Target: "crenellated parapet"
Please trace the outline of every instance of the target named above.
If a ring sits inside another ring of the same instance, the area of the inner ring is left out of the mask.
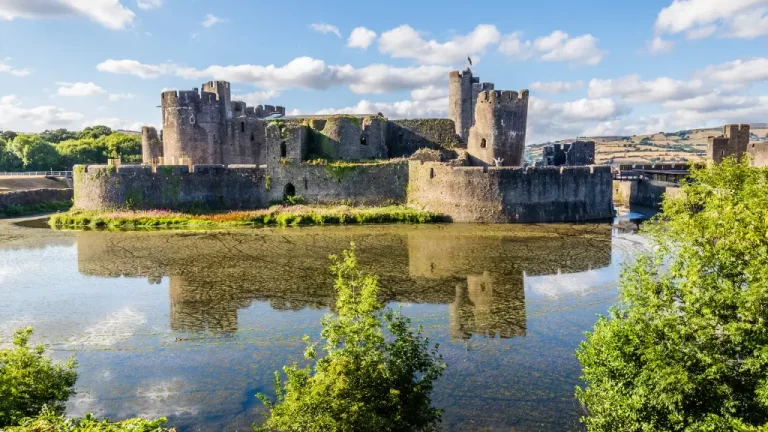
[[[483,91],[478,94],[475,110],[475,122],[471,129],[467,148],[470,156],[470,161],[473,165],[492,166],[522,166],[524,157],[529,93],[527,89],[520,92],[512,91]]]
[[[740,160],[747,152],[747,148],[749,143],[750,129],[750,124],[730,124],[724,126],[722,135],[715,137],[708,137],[707,158],[719,164],[724,158],[733,157]]]

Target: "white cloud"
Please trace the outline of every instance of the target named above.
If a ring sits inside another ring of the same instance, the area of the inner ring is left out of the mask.
[[[707,37],[715,33],[719,27],[728,27],[723,33],[726,37],[751,38],[768,34],[768,19],[766,15],[768,0],[674,0],[670,5],[660,11],[655,22],[655,29],[658,34],[668,33],[673,34],[686,32],[688,37],[692,39]],[[744,25],[750,26],[745,29]]]
[[[522,32],[516,32],[504,36],[498,48],[498,51],[507,56],[523,60],[530,58],[533,54],[532,43],[531,41],[525,41],[521,39],[523,34]]]
[[[745,84],[758,81],[768,80],[768,58],[764,57],[752,57],[754,58],[741,59],[717,65],[713,65],[695,73],[694,76],[709,79],[731,84]]]
[[[206,16],[201,25],[205,28],[209,28],[217,24],[224,22],[225,20],[214,15],[209,13]]]
[[[431,64],[453,64],[465,62],[467,56],[476,58],[485,53],[488,46],[498,43],[501,37],[499,32],[494,25],[479,25],[471,32],[465,35],[456,36],[448,42],[440,43],[435,40],[424,40],[418,32],[408,25],[403,25],[394,29],[384,32],[379,39],[379,50],[383,53],[396,58],[411,58],[420,63]]]
[[[135,95],[134,95],[130,93],[110,93],[108,97],[110,101],[130,100],[135,98]]]
[[[331,33],[336,35],[337,37],[341,38],[341,34],[338,27],[330,24],[324,23],[314,23],[310,25],[311,29],[317,32],[325,34]]]
[[[668,53],[672,51],[674,47],[674,42],[666,40],[659,36],[655,36],[648,44],[648,53],[655,54]]]
[[[642,81],[637,73],[617,79],[609,79],[605,80],[595,79],[590,80],[588,91],[590,98],[600,98],[617,96],[636,103],[662,102],[670,100],[678,100],[690,98],[705,93],[709,90],[702,80],[696,79],[689,81],[676,80],[666,77],[661,77],[651,81]]]
[[[19,77],[23,77],[27,76],[31,73],[29,69],[14,69],[9,65],[1,61],[0,62],[0,73],[7,73]],[[11,60],[10,58],[6,58],[7,61]]]
[[[585,83],[581,81],[570,82],[566,81],[562,81],[542,82],[538,81],[533,83],[529,86],[530,90],[555,94],[566,93],[578,88],[584,87]]]
[[[533,143],[542,142],[585,135],[586,131],[601,122],[616,121],[630,112],[629,108],[609,98],[591,99],[582,99],[561,103],[557,103],[531,96],[529,102],[527,132],[527,143]]]
[[[131,10],[122,5],[120,0],[1,0],[0,5],[0,20],[31,19],[62,18],[72,16],[84,17],[111,29],[123,29],[134,21],[135,15]]]
[[[173,75],[192,80],[211,78],[238,83],[250,83],[264,88],[273,89],[299,88],[321,90],[340,85],[348,85],[354,93],[380,93],[403,90],[410,90],[428,85],[445,83],[451,68],[447,66],[428,65],[400,68],[382,64],[375,64],[359,68],[348,65],[327,65],[324,61],[308,57],[298,57],[284,66],[266,65],[235,65],[225,66],[215,65],[202,69],[182,67],[172,64],[146,65],[133,60],[108,60],[97,66],[98,70],[113,73],[130,74],[144,78],[154,78],[161,75]]]
[[[356,27],[351,33],[347,42],[347,46],[353,48],[359,48],[365,50],[373,43],[377,36],[376,32],[373,31],[364,27]]]
[[[756,99],[751,97],[736,95],[725,95],[718,91],[713,92],[688,99],[667,101],[662,103],[662,107],[666,109],[676,110],[697,111],[703,113],[729,109],[737,109],[756,105]]]
[[[166,64],[154,65],[146,65],[134,60],[115,60],[109,59],[97,65],[97,70],[110,73],[134,75],[144,79],[155,78],[169,73],[173,65]]]
[[[297,116],[301,114],[301,112],[299,109],[295,108],[287,112],[287,115],[293,116]]]
[[[137,6],[141,9],[145,10],[149,10],[161,7],[162,5],[162,0],[137,0]]]
[[[579,64],[598,65],[606,53],[597,47],[598,39],[590,34],[573,37],[562,31],[557,30],[548,35],[538,38],[533,41],[523,40],[521,31],[504,36],[497,50],[507,56],[524,60],[535,56],[542,61],[561,61]]]
[[[83,115],[79,113],[70,111],[59,107],[46,105],[29,108],[24,107],[22,101],[17,97],[12,95],[0,97],[0,129],[9,129],[23,131],[35,131],[55,127],[67,126],[78,120],[82,119]]]
[[[328,108],[319,111],[315,113],[321,115],[336,114],[375,114],[380,112],[385,116],[389,118],[424,118],[447,117],[448,98],[441,98],[423,101],[407,100],[395,102],[372,102],[368,100],[361,100],[357,105],[338,109]]]
[[[233,100],[245,102],[248,106],[253,106],[262,105],[266,102],[280,96],[280,92],[273,90],[267,90],[263,91],[259,91],[241,95],[236,95],[232,96]]]
[[[569,61],[575,63],[582,63],[590,65],[595,65],[599,64],[605,53],[597,48],[598,39],[589,34],[571,38],[567,33],[557,30],[547,36],[536,39],[533,44],[534,48],[541,53],[540,59],[546,61]]]
[[[57,91],[57,96],[70,97],[85,97],[103,94],[107,92],[101,87],[92,82],[78,82],[74,83],[59,82],[55,83],[60,86]]]
[[[429,86],[423,87],[415,89],[411,92],[411,96],[413,100],[418,101],[422,101],[443,98],[448,96],[448,88],[445,86],[437,86],[431,85]]]

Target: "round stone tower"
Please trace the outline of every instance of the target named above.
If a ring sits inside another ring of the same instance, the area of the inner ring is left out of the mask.
[[[470,131],[468,146],[469,159],[473,165],[496,166],[522,166],[524,158],[528,102],[529,93],[527,89],[520,92],[512,91],[483,91],[478,96],[475,111],[475,122]]]

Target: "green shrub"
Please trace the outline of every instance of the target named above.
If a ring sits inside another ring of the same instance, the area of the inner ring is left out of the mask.
[[[693,182],[682,186],[682,194],[666,198],[663,204],[664,213],[645,228],[652,242],[653,251],[624,268],[620,284],[620,305],[611,309],[608,317],[601,317],[577,351],[586,387],[577,389],[576,395],[588,413],[584,420],[589,431],[768,431],[768,230],[768,171],[727,160],[711,169],[693,168]]]
[[[285,199],[285,203],[288,205],[297,205],[304,204],[305,202],[304,198],[300,195],[295,195],[291,196],[286,196]]]
[[[81,419],[70,419],[66,418],[52,410],[46,408],[40,415],[34,418],[28,418],[22,421],[20,426],[7,428],[6,432],[154,432],[173,431],[176,429],[166,429],[162,427],[166,422],[165,418],[152,421],[141,419],[131,419],[119,422],[111,422],[108,420],[99,420],[89,414]]]
[[[271,409],[263,426],[253,426],[256,431],[436,431],[442,413],[431,406],[431,395],[433,384],[441,375],[445,367],[437,351],[437,345],[430,351],[430,341],[422,336],[420,327],[415,333],[410,330],[410,320],[394,310],[382,311],[382,305],[377,301],[378,285],[376,277],[359,271],[353,245],[351,251],[344,251],[342,258],[332,257],[332,269],[336,275],[336,315],[327,315],[322,321],[322,337],[325,341],[324,356],[320,359],[313,344],[305,337],[307,348],[304,356],[312,364],[302,368],[295,364],[283,368],[286,378],[284,384],[279,373],[275,373],[276,402],[263,395],[257,395]]]
[[[33,348],[29,347],[29,340],[33,332],[31,328],[15,331],[12,348],[0,350],[0,428],[18,424],[23,418],[38,415],[45,406],[49,407],[50,412],[63,413],[64,404],[74,393],[73,387],[77,378],[76,361],[72,358],[61,364],[55,363],[45,356],[45,348],[41,345]]]

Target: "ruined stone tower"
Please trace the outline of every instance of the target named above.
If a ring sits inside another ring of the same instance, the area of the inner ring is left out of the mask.
[[[262,164],[265,158],[263,118],[273,114],[285,115],[285,107],[265,105],[267,106],[247,107],[245,103],[231,100],[230,83],[223,81],[212,81],[203,84],[201,93],[197,88],[191,91],[167,91],[162,93],[163,144],[162,153],[165,164],[179,164],[183,160],[192,164]]]
[[[491,91],[479,92],[475,109],[475,121],[470,130],[468,145],[468,151],[472,165],[491,166],[522,166],[524,157],[528,102],[528,90],[522,90],[519,94],[515,91]]]
[[[474,123],[475,106],[478,94],[483,91],[494,90],[494,83],[481,83],[479,77],[473,77],[471,69],[467,68],[464,72],[454,71],[449,73],[449,118],[454,121],[456,129],[456,133],[466,142],[469,136],[469,132]]]
[[[740,159],[746,154],[749,141],[750,131],[750,124],[730,124],[723,127],[723,135],[716,137],[708,137],[707,157],[717,163],[728,157],[733,157]]]
[[[142,159],[143,163],[148,164],[157,163],[158,159],[163,156],[163,150],[162,143],[155,128],[153,127],[144,126],[142,129]]]

